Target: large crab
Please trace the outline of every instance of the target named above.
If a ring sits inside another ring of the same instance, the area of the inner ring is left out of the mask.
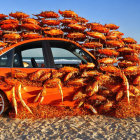
[[[70,18],[74,17],[78,17],[78,16],[74,11],[68,10],[63,11],[59,10],[58,12],[64,17]]]
[[[53,11],[44,11],[39,14],[35,15],[36,16],[40,16],[46,18],[59,18],[59,15]]]
[[[14,13],[10,13],[9,16],[19,19],[26,18],[30,16],[22,12],[16,12]]]

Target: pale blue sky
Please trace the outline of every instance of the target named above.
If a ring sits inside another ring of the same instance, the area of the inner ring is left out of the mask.
[[[98,22],[102,24],[113,23],[120,26],[119,31],[123,32],[125,34],[124,37],[131,37],[135,39],[140,45],[140,0],[1,0],[0,5],[0,13],[8,14],[11,12],[21,11],[26,13],[30,15],[33,14],[38,14],[42,11],[51,10],[56,12],[60,9],[61,10],[70,10],[75,11],[78,15],[83,17],[89,20],[89,22]]]

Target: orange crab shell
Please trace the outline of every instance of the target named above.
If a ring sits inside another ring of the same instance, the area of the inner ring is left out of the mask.
[[[105,40],[106,40],[106,36],[105,38],[104,34],[97,32],[87,32],[87,34],[91,37],[100,39]]]
[[[66,36],[69,38],[72,39],[79,39],[86,38],[86,35],[82,33],[76,32],[74,33],[70,33]]]
[[[59,69],[59,72],[67,72],[65,73],[71,72],[75,72],[73,71],[78,72],[78,68],[71,67],[67,66],[64,67]]]
[[[60,21],[58,20],[48,20],[42,19],[42,23],[45,24],[49,25],[50,26],[55,26],[60,24]]]
[[[110,29],[111,30],[115,30],[119,28],[121,26],[118,26],[114,24],[105,24],[105,27]]]
[[[130,43],[134,44],[138,42],[136,41],[132,38],[130,37],[128,37],[126,38],[121,39],[126,43]]]
[[[109,29],[103,26],[95,26],[90,28],[92,29],[90,30],[102,33],[108,33],[109,31]]]
[[[63,11],[59,10],[58,12],[64,17],[70,18],[74,17],[78,17],[78,16],[74,11],[68,10]]]
[[[103,54],[109,56],[118,56],[119,54],[120,53],[112,49],[106,49],[108,48],[104,49],[100,49],[98,50],[100,54]]]
[[[119,36],[123,36],[125,34],[123,33],[122,32],[113,30],[114,31],[110,31],[107,35],[111,35],[115,34]]]
[[[99,23],[87,23],[86,26],[87,28],[91,28],[101,26],[103,27],[103,25]]]
[[[127,75],[133,75],[140,74],[140,66],[131,66],[129,67],[128,67],[124,69],[123,68],[123,72]]]
[[[118,74],[122,71],[120,69],[114,66],[100,66],[100,69],[103,71],[111,73],[117,73],[115,74],[119,73]]]
[[[0,47],[5,47],[7,44],[8,43],[0,42]]]
[[[42,38],[42,35],[35,33],[25,33],[27,34],[23,34],[22,37],[25,39],[31,39]]]
[[[85,43],[81,46],[88,48],[98,48],[103,47],[103,44],[102,44],[98,42],[87,42],[89,43]]]
[[[128,47],[129,47],[136,50],[140,50],[140,44],[129,44]]]
[[[118,52],[125,53],[133,53],[137,52],[133,49],[125,47],[117,49]]]
[[[138,64],[136,62],[132,62],[127,60],[124,60],[118,63],[119,67],[124,68],[125,67],[136,66]]]
[[[15,19],[8,19],[1,21],[0,24],[19,24],[19,21]]]
[[[64,19],[66,18],[62,19],[59,21],[65,25],[66,24],[72,24],[73,22],[73,24],[78,22],[77,21],[72,19]]]
[[[87,28],[83,26],[75,23],[76,24],[71,23],[73,24],[70,24],[67,26],[76,30],[80,30],[83,31]]]
[[[9,33],[11,34],[7,34],[3,35],[3,39],[4,38],[8,40],[18,40],[22,37],[17,33]]]
[[[84,23],[88,22],[88,20],[82,17],[74,17],[75,20],[80,23]]]
[[[106,38],[108,40],[117,40],[122,38],[122,36],[115,34],[109,34],[111,35],[107,35]]]
[[[44,84],[44,86],[49,87],[56,87],[60,82],[61,84],[61,80],[58,78],[55,78],[47,80]]]
[[[62,30],[58,29],[52,29],[48,31],[44,31],[44,33],[52,36],[63,35],[64,32]]]
[[[36,16],[40,16],[46,18],[59,18],[59,15],[53,11],[44,11],[42,12]]]
[[[124,59],[134,62],[140,63],[140,60],[138,55],[136,54],[132,54],[134,55],[126,55],[122,56],[124,57]]]
[[[15,13],[10,13],[9,16],[19,19],[24,18],[26,18],[30,16],[22,12],[17,12]]]
[[[29,23],[24,23],[26,24],[22,24],[21,27],[28,30],[40,30],[42,28],[38,25]]]
[[[2,30],[12,30],[17,28],[18,26],[18,24],[2,24],[1,27]]]
[[[107,46],[108,45],[114,47],[123,47],[124,46],[124,42],[121,40],[109,40],[105,42]]]
[[[25,18],[21,20],[23,24],[24,23],[29,23],[34,24],[38,24],[40,23],[36,20],[32,18]]]
[[[2,14],[0,14],[0,20],[5,18],[9,16],[8,15]]]
[[[117,59],[113,58],[101,58],[103,59],[99,59],[98,62],[101,63],[106,64],[110,64],[117,63],[119,61]]]

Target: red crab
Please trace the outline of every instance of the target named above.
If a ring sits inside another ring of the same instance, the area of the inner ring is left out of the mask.
[[[45,34],[48,35],[54,36],[63,35],[63,31],[59,29],[51,29],[48,31],[44,31]]]
[[[26,18],[30,16],[22,12],[17,12],[15,13],[10,13],[9,16],[19,19]]]
[[[58,20],[48,20],[42,19],[42,23],[45,24],[49,25],[50,26],[55,26],[60,24],[60,21]]]
[[[86,42],[88,43],[84,43],[83,46],[83,47],[90,48],[98,48],[103,47],[103,44],[102,44],[98,42]]]
[[[44,11],[39,14],[34,16],[40,16],[46,18],[59,18],[59,15],[53,11]]]
[[[115,30],[119,28],[120,27],[114,24],[105,24],[105,27],[110,29],[111,30]]]
[[[74,17],[78,17],[78,16],[74,11],[68,10],[63,11],[59,10],[58,12],[64,17],[70,18]]]
[[[32,30],[30,31],[35,30],[40,30],[42,28],[38,25],[29,23],[24,23],[26,24],[22,24],[21,27],[27,30]]]
[[[105,38],[104,34],[97,32],[87,32],[87,36],[88,35],[91,37],[99,39],[106,40],[106,36]]]

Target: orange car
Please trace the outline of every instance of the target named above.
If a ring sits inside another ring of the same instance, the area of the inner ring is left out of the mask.
[[[23,41],[13,45],[9,47],[3,48],[0,52],[0,114],[2,114],[10,107],[14,107],[17,114],[17,107],[19,102],[24,106],[30,111],[29,106],[36,105],[38,104],[38,98],[41,98],[41,103],[44,104],[71,106],[73,106],[75,102],[71,100],[72,93],[75,91],[74,87],[68,86],[62,86],[60,89],[60,85],[56,86],[48,87],[42,85],[46,82],[38,78],[43,74],[48,77],[50,73],[58,76],[55,77],[59,77],[58,70],[56,74],[56,69],[60,69],[65,66],[78,67],[80,63],[85,64],[88,62],[93,63],[97,65],[97,62],[95,58],[92,54],[75,42],[69,40],[56,38],[42,38],[38,39],[35,39]],[[63,100],[61,94],[60,90],[63,90]]]

